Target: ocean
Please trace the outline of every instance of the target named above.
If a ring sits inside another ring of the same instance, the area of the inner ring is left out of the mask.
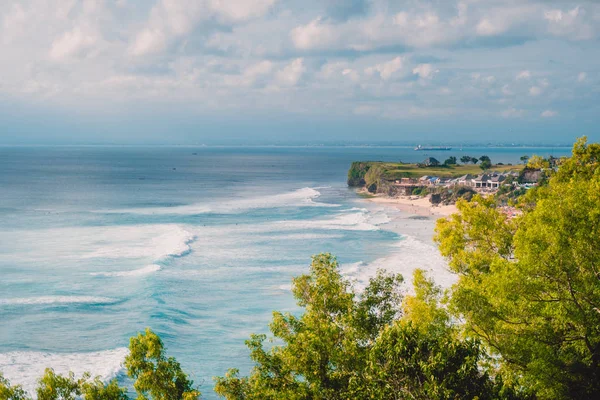
[[[251,333],[266,333],[273,310],[299,312],[290,291],[291,278],[307,272],[311,255],[327,251],[336,255],[344,272],[359,290],[378,267],[403,273],[408,282],[413,268],[425,268],[439,283],[448,286],[454,281],[431,240],[434,220],[408,215],[364,201],[344,183],[351,161],[370,160],[415,162],[432,155],[442,161],[449,155],[489,155],[493,162],[517,163],[521,154],[568,155],[568,148],[472,148],[443,152],[417,152],[407,147],[199,147],[26,146],[0,148],[0,370],[8,379],[32,391],[46,366],[62,373],[89,371],[106,379],[114,377],[126,383],[122,364],[129,338],[149,326],[163,338],[169,355],[175,356],[208,399],[214,399],[211,377],[224,374],[228,368],[239,368],[245,374],[252,368],[244,342]]]

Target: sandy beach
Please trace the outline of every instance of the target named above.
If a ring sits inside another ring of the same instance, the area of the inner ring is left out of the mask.
[[[457,209],[455,205],[445,205],[435,206],[430,203],[429,196],[424,197],[414,196],[402,196],[393,198],[381,195],[377,195],[373,197],[367,198],[368,201],[379,204],[393,207],[403,212],[423,216],[432,216],[445,217],[457,212]]]

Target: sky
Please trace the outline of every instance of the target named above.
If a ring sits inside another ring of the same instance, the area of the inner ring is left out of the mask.
[[[600,2],[555,0],[405,0],[10,0],[2,0],[0,6],[0,144],[97,144],[229,144],[351,142],[438,143],[475,142],[568,143],[581,135],[600,141]]]

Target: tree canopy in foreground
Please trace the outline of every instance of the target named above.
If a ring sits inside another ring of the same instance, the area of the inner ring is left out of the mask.
[[[495,380],[480,366],[485,357],[477,340],[462,340],[445,310],[440,307],[441,291],[418,270],[415,275],[415,295],[406,296],[403,302],[400,293],[401,276],[379,272],[361,294],[353,292],[349,281],[341,276],[336,259],[327,253],[313,258],[309,273],[293,280],[293,294],[305,312],[299,316],[275,312],[270,327],[273,337],[268,343],[266,335],[254,335],[247,342],[256,365],[249,377],[241,377],[236,369],[230,370],[225,377],[216,378],[216,392],[228,399],[401,399],[511,398],[514,393]]]
[[[472,337],[482,340],[499,360],[500,370],[504,376],[530,389],[540,399],[600,399],[600,144],[588,144],[581,138],[574,145],[572,157],[564,160],[546,184],[531,191],[522,199],[522,216],[511,220],[490,200],[477,195],[471,202],[459,201],[457,205],[459,212],[447,220],[438,220],[437,237],[442,254],[450,258],[450,268],[461,277],[452,292],[451,308],[465,323],[466,332]]]

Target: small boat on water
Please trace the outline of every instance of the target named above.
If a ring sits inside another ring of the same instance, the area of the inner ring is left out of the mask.
[[[447,151],[452,149],[452,147],[440,146],[425,147],[421,145],[419,145],[413,150],[418,151]]]

